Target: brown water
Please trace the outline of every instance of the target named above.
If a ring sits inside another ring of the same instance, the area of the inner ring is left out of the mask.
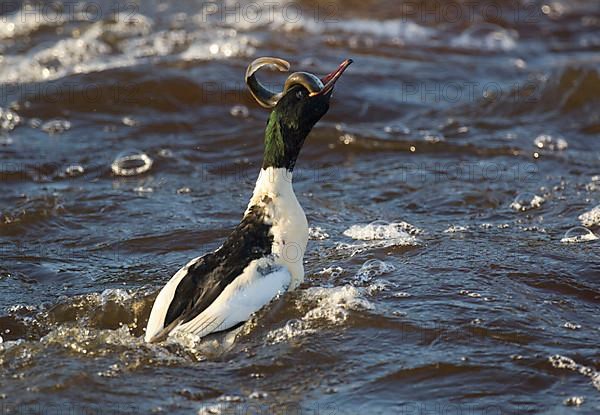
[[[126,2],[62,2],[62,7],[0,2],[0,253],[0,413],[111,413],[494,414],[592,414],[600,412],[600,242],[562,239],[567,231],[599,233],[600,213],[584,215],[600,203],[600,9],[597,1],[392,2],[376,1],[277,3]],[[195,349],[176,341],[147,346],[141,339],[154,294],[183,263],[217,246],[243,213],[261,162],[261,140],[267,113],[252,101],[242,82],[246,65],[257,55],[289,58],[294,68],[325,74],[349,56],[356,61],[337,86],[331,110],[309,136],[297,166],[294,187],[311,225],[304,286],[271,304],[241,330],[232,346],[210,341]],[[145,152],[154,161],[148,173],[122,178],[110,170],[119,153]]]

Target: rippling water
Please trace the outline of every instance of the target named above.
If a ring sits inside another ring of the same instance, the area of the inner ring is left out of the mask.
[[[600,409],[600,246],[595,234],[600,234],[600,18],[597,0],[436,2],[379,0],[338,2],[107,2],[0,3],[0,253],[0,412],[33,413],[274,413],[347,414],[362,413],[445,414],[598,413]],[[217,247],[243,213],[260,165],[266,112],[253,103],[242,82],[245,67],[256,55],[289,58],[294,68],[325,74],[348,56],[356,61],[339,83],[331,110],[307,140],[295,173],[295,190],[311,225],[304,286],[270,305],[231,339],[211,339],[194,349],[182,341],[147,346],[141,338],[156,290],[187,260]],[[153,162],[146,173],[134,170],[144,163],[130,159],[131,175],[122,176],[111,167],[117,157],[144,153]]]

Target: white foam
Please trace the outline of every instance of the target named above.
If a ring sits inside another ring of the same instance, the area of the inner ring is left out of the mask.
[[[568,145],[567,141],[561,137],[552,137],[551,135],[543,134],[538,136],[534,140],[534,146],[540,149],[548,150],[553,151],[562,151],[567,149]]]
[[[0,69],[0,80],[7,83],[18,83],[54,80],[71,74],[87,73],[122,67],[127,67],[147,62],[152,58],[168,56],[175,56],[184,60],[209,60],[251,55],[254,51],[253,45],[258,44],[257,40],[245,35],[240,37],[235,30],[221,28],[208,24],[201,26],[196,31],[170,30],[153,31],[155,24],[151,18],[136,14],[135,18],[120,15],[115,22],[98,21],[92,24],[76,36],[61,39],[49,46],[44,44],[23,54],[13,55],[4,55]],[[9,32],[10,25],[0,24],[0,38],[13,35],[13,30]],[[32,23],[30,27],[23,29],[25,32],[36,29],[39,24]],[[117,39],[117,47],[109,44],[106,39]]]
[[[151,187],[145,186],[136,186],[138,187],[134,187],[133,190],[134,192],[140,194],[144,194],[153,193],[154,191],[155,190]]]
[[[122,305],[124,305],[126,301],[132,300],[132,295],[125,290],[121,289],[106,289],[101,293],[99,298],[102,305],[105,305],[109,303],[116,303]]]
[[[116,330],[95,330],[85,327],[61,325],[54,328],[39,340],[44,344],[54,344],[59,345],[72,352],[78,354],[85,354],[102,355],[109,352],[97,346],[103,343],[117,345],[130,346],[140,341],[131,335],[126,325]]]
[[[329,288],[321,287],[313,287],[308,289],[303,293],[307,300],[317,301],[317,306],[304,315],[304,320],[312,320],[323,319],[335,324],[341,323],[347,319],[350,311],[355,310],[369,310],[375,308],[370,302],[362,297],[362,290],[356,287],[349,285]]]
[[[32,82],[59,78],[69,73],[83,73],[102,69],[110,59],[107,58],[104,64],[96,61],[99,57],[108,55],[111,51],[110,47],[99,39],[103,31],[99,24],[94,24],[79,38],[68,38],[57,41],[53,46],[34,49],[23,55],[6,55],[4,64],[0,70],[0,78],[5,82]]]
[[[434,30],[405,19],[388,19],[382,20],[357,18],[351,19],[342,19],[335,16],[329,16],[325,9],[322,14],[315,15],[315,10],[300,10],[295,7],[288,7],[293,4],[289,2],[278,3],[257,1],[249,3],[243,2],[234,4],[238,7],[239,13],[227,13],[225,7],[209,12],[207,10],[194,16],[193,20],[201,27],[210,24],[232,27],[239,31],[250,31],[262,28],[268,27],[270,31],[280,31],[293,32],[302,31],[313,34],[328,34],[343,33],[368,37],[376,37],[386,39],[401,39],[408,42],[432,38],[436,32]],[[234,6],[230,4],[230,10],[235,10]],[[258,12],[253,13],[251,8]]]
[[[481,294],[467,290],[460,290],[459,293],[461,295],[465,295],[474,298],[481,298],[482,296]]]
[[[352,225],[350,228],[343,232],[344,235],[356,240],[364,240],[368,241],[375,240],[383,240],[404,239],[420,233],[420,230],[407,222],[394,222],[390,223],[383,221],[375,221],[365,225]]]
[[[351,251],[351,256],[370,249],[385,248],[392,246],[410,246],[419,245],[419,240],[415,237],[422,231],[407,222],[398,222],[390,223],[383,221],[375,221],[369,224],[352,225],[350,228],[343,232],[344,235],[356,240],[368,241],[363,243],[355,243],[351,244],[345,243],[339,243],[335,248],[339,250],[346,250]]]
[[[267,336],[268,341],[272,343],[277,343],[285,341],[295,337],[304,336],[316,332],[318,321],[325,321],[330,324],[339,325],[346,321],[352,311],[370,310],[375,307],[367,300],[363,296],[365,290],[349,285],[335,287],[312,287],[303,291],[299,304],[316,304],[299,319],[291,320],[283,327],[270,331]]]
[[[549,357],[549,360],[553,367],[561,369],[566,369],[574,371],[579,373],[590,378],[594,387],[600,391],[600,373],[591,367],[585,366],[577,363],[572,359],[558,354]]]
[[[85,171],[84,167],[78,164],[74,164],[66,167],[65,172],[66,175],[72,177],[83,175]]]
[[[337,266],[333,266],[331,267],[325,268],[318,273],[320,275],[326,275],[331,277],[332,278],[336,278],[340,276],[345,271],[343,267]]]
[[[566,232],[564,236],[561,240],[561,243],[569,244],[595,241],[599,239],[597,235],[596,235],[590,230],[584,227],[579,226],[570,229]]]
[[[371,282],[365,289],[366,293],[370,296],[372,296],[379,292],[387,291],[391,288],[395,288],[397,286],[393,283],[382,279],[376,279]]]
[[[315,329],[311,329],[306,322],[301,320],[294,319],[288,321],[283,327],[276,329],[270,331],[267,335],[267,340],[271,343],[280,343],[297,337],[304,336],[315,333],[316,331]]]
[[[309,230],[309,239],[314,240],[324,240],[329,238],[331,236],[322,228],[317,226],[315,227],[310,227]]]
[[[396,267],[392,264],[376,259],[372,259],[365,262],[361,267],[354,278],[360,283],[365,283],[371,281],[374,277],[395,271]]]
[[[46,132],[47,134],[52,135],[60,134],[71,129],[71,122],[67,120],[61,119],[54,119],[48,121],[41,126],[42,131]]]
[[[283,26],[285,30],[293,30],[302,29],[308,32],[320,34],[342,32],[354,35],[365,35],[390,39],[400,39],[411,42],[420,41],[431,38],[435,34],[434,30],[403,19],[378,20],[370,19],[352,19],[327,23],[328,22],[320,22],[310,19],[306,19],[298,23],[288,23]]]
[[[179,55],[181,59],[188,61],[193,60],[207,60],[229,58],[239,56],[251,56],[256,51],[253,45],[257,42],[252,38],[248,36],[237,36],[236,31],[217,31],[209,33],[199,33],[194,37],[194,41],[190,44],[188,48]]]
[[[565,322],[563,326],[565,328],[572,330],[577,330],[581,329],[581,325],[580,325],[576,323],[569,322]]]
[[[19,115],[15,112],[9,109],[5,109],[0,106],[0,130],[11,131],[21,123],[21,119]]]
[[[412,296],[412,294],[403,291],[399,291],[399,292],[394,293],[394,297],[399,298],[407,298]]]
[[[48,26],[53,27],[62,25],[65,21],[65,15],[61,13],[55,14],[51,19],[39,18],[39,16],[31,17],[27,18],[20,10],[11,14],[3,15],[1,20],[0,29],[0,39],[8,39],[16,37],[25,36],[35,31],[44,26]]]
[[[457,233],[466,232],[468,229],[468,227],[464,226],[456,225],[452,225],[442,232],[447,233]]]
[[[600,175],[596,175],[592,177],[590,183],[586,184],[586,190],[590,191],[595,191],[600,190]]]
[[[578,218],[584,226],[589,227],[596,226],[600,225],[600,204],[592,209],[580,215]]]
[[[530,193],[522,193],[517,196],[510,206],[513,210],[522,212],[538,208],[545,202],[544,198],[534,194]]]
[[[567,406],[573,406],[577,407],[581,406],[584,402],[585,400],[583,396],[574,396],[567,398],[562,402]]]

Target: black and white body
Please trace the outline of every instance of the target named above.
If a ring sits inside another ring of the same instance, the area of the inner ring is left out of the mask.
[[[253,194],[243,218],[219,249],[192,260],[177,272],[162,289],[155,300],[146,329],[145,340],[149,342],[159,341],[178,332],[189,333],[200,337],[237,327],[279,294],[296,288],[304,279],[303,258],[308,239],[308,226],[306,217],[293,191],[292,182],[293,171],[298,155],[306,137],[316,122],[327,112],[334,84],[352,61],[347,60],[335,71],[321,80],[313,74],[297,72],[289,76],[281,93],[274,93],[265,88],[255,77],[256,71],[266,65],[273,65],[283,72],[289,69],[288,62],[275,58],[258,58],[247,68],[246,81],[253,96],[262,106],[272,109],[265,133],[265,151],[263,163]]]

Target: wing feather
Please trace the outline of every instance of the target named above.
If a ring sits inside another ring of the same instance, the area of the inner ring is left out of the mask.
[[[270,256],[273,242],[273,238],[270,232],[270,226],[265,219],[264,207],[252,206],[240,223],[229,236],[220,248],[216,251],[194,259],[176,273],[160,292],[153,306],[145,334],[145,341],[150,342],[161,340],[173,329],[189,322],[198,316],[215,302],[220,297],[224,290],[236,280],[253,261]]]
[[[288,288],[291,282],[291,275],[287,268],[280,266],[274,266],[267,260],[256,260],[251,263],[238,278],[228,285],[214,302],[195,318],[188,322],[180,325],[173,329],[173,332],[187,332],[203,337],[213,332],[227,330],[249,319],[252,314],[258,311],[278,295],[284,293]]]

